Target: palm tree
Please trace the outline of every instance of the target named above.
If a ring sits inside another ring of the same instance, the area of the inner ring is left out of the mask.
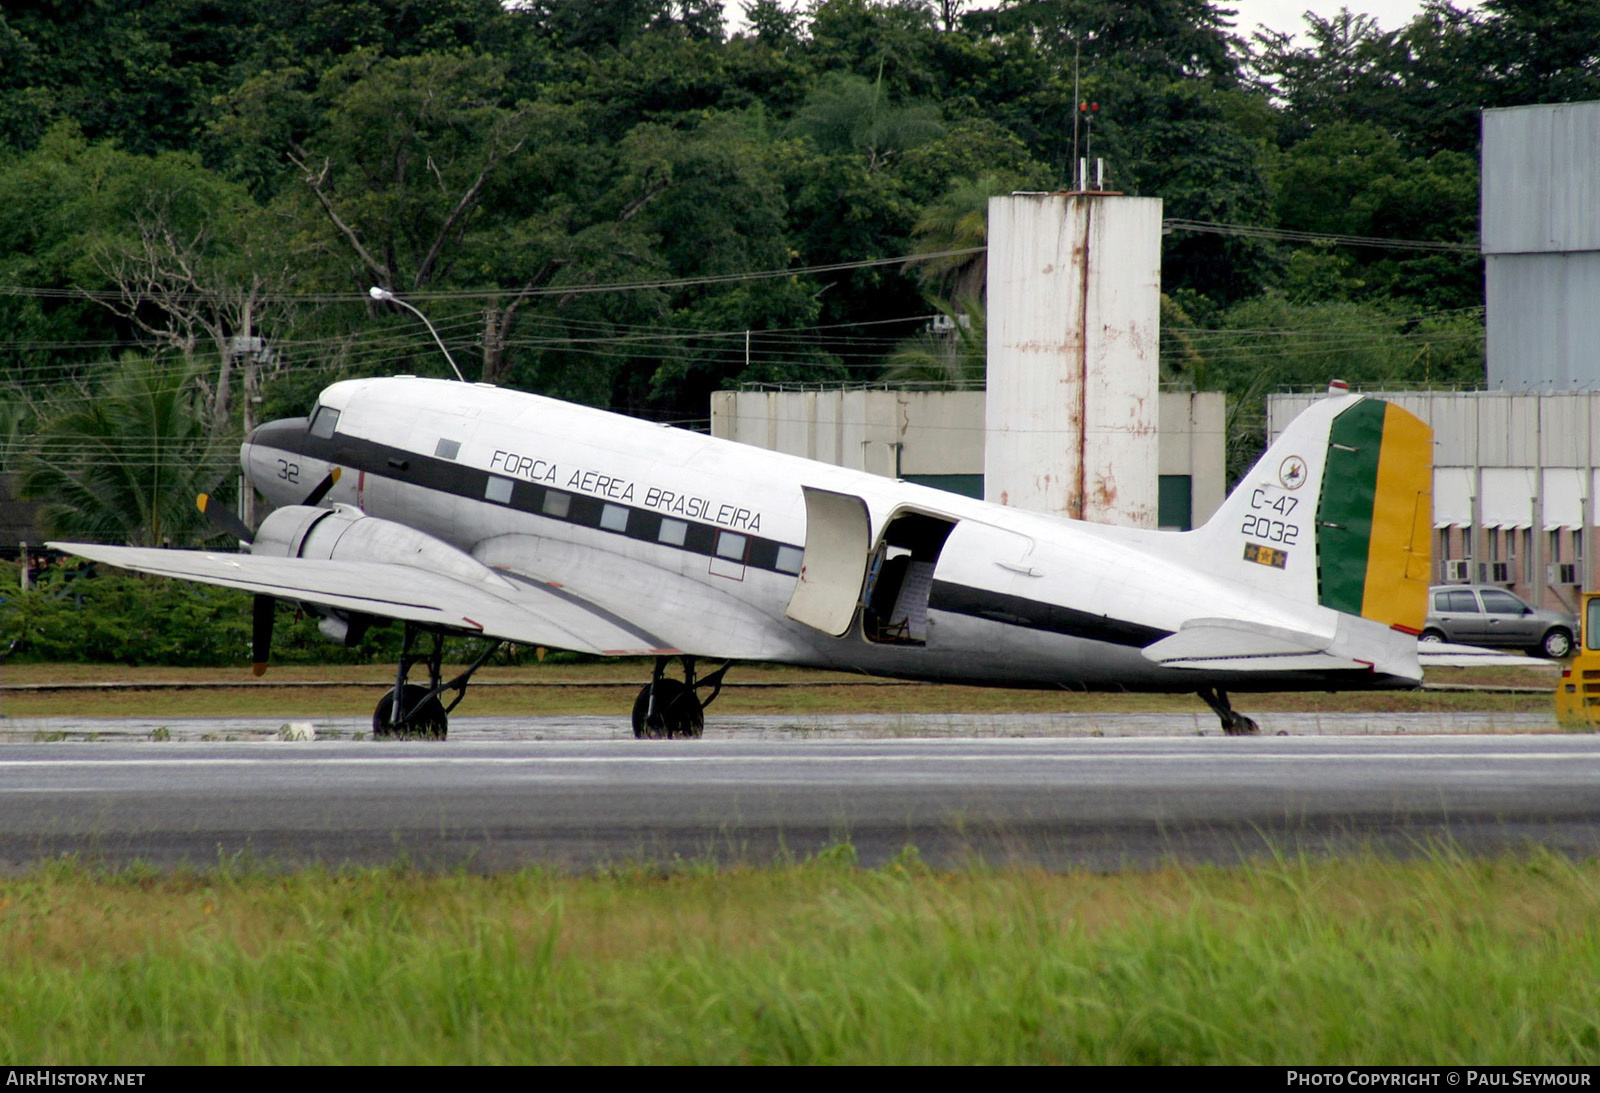
[[[899,385],[925,385],[949,389],[982,390],[986,379],[986,336],[984,307],[977,298],[968,296],[951,303],[929,298],[945,321],[939,324],[944,330],[925,329],[902,341],[891,355],[882,378],[889,383]]]
[[[991,197],[1011,192],[1013,185],[996,175],[986,175],[977,179],[959,179],[938,199],[925,207],[913,228],[913,254],[929,256],[911,258],[905,266],[914,269],[923,285],[950,299],[969,297],[981,300],[985,294],[987,257],[982,248],[970,253],[949,254],[954,251],[970,251],[987,246],[987,206]]]
[[[231,462],[224,444],[210,437],[191,365],[165,365],[155,359],[130,357],[117,364],[102,387],[71,404],[60,403],[42,412],[39,434],[20,459],[20,494],[40,502],[39,519],[50,536],[139,545],[184,544],[207,537],[208,526],[193,502],[197,493],[210,491],[223,479]]]

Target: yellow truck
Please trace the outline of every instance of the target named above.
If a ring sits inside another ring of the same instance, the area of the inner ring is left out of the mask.
[[[1556,693],[1555,701],[1557,718],[1564,723],[1600,727],[1600,592],[1584,592],[1580,608],[1580,634],[1572,659],[1564,669]]]

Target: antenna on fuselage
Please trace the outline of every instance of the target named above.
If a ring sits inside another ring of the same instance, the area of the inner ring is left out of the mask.
[[[466,383],[464,377],[444,343],[427,317],[417,308],[391,291],[377,286],[372,286],[369,290],[369,296],[375,300],[395,303],[409,310],[424,322],[459,380]]]

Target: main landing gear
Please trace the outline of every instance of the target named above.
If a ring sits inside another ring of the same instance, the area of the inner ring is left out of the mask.
[[[414,623],[405,622],[402,650],[394,688],[380,699],[373,715],[373,730],[375,738],[445,739],[448,728],[448,715],[463,699],[469,678],[500,648],[501,642],[492,640],[488,647],[466,670],[447,682],[440,682],[444,635],[436,631],[425,631]],[[426,665],[429,682],[425,685],[406,682],[409,671],[416,665]],[[431,652],[414,653],[413,648],[420,633],[427,633],[431,638]],[[446,706],[439,698],[444,691],[456,691],[455,697]]]
[[[1226,692],[1216,688],[1202,688],[1197,693],[1219,717],[1225,735],[1259,735],[1259,726],[1254,720],[1233,710]]]
[[[720,694],[724,676],[731,664],[726,664],[697,681],[695,671],[695,657],[682,656],[684,675],[682,682],[664,675],[670,657],[656,657],[651,682],[641,690],[633,706],[632,723],[635,737],[643,739],[680,738],[697,738],[702,735],[704,723],[703,710]],[[710,687],[710,695],[701,700],[698,691]]]

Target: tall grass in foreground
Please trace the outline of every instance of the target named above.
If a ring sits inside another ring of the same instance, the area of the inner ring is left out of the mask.
[[[1006,870],[926,871],[912,855],[880,871],[856,870],[845,852],[804,864],[760,870],[434,876],[405,869],[281,874],[223,869],[196,875],[104,874],[63,863],[0,884],[0,1063],[1016,1062],[1593,1063],[1600,1060],[1600,866],[1557,858],[1286,860],[1236,868],[1178,868],[1105,875]]]

